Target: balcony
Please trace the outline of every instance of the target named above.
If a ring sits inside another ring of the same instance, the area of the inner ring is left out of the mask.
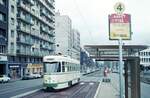
[[[55,37],[55,32],[50,31],[49,34],[51,37]]]
[[[25,11],[30,12],[30,8],[24,5],[23,2],[24,1],[20,1],[17,3],[17,7],[18,7]],[[25,1],[27,0],[23,0]]]
[[[32,45],[30,41],[31,40],[24,40],[24,41],[20,38],[18,36],[17,41],[17,43],[20,44],[28,45]]]
[[[40,26],[40,30],[46,33],[49,33],[49,31],[46,27]]]
[[[41,9],[40,12],[41,15],[45,15],[46,17],[47,13],[45,11],[45,9]]]
[[[7,45],[7,40],[4,36],[0,35],[0,45]]]
[[[55,15],[55,11],[51,8],[44,2],[42,1],[44,0],[39,0],[41,4],[47,8],[50,12],[51,14]],[[50,5],[52,5],[50,6],[54,8],[54,3],[49,3],[53,1],[50,1],[46,0],[46,2]]]
[[[26,23],[26,24],[33,25],[33,22],[31,20],[31,16],[30,15],[26,16],[24,16],[20,13],[21,14],[17,14],[17,18]]]
[[[32,0],[23,0],[25,1],[29,3],[30,3],[31,7],[32,6],[34,5],[34,1]]]
[[[18,27],[17,25],[17,30],[22,32],[25,33],[29,34],[30,32],[30,30],[28,30],[20,25]]]
[[[50,5],[52,5],[50,6],[54,8],[54,0],[47,0],[47,3]]]
[[[40,44],[40,47],[41,49],[50,50],[48,46],[46,45],[44,45]]]

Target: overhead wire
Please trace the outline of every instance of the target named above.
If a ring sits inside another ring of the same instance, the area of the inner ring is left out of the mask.
[[[88,28],[90,28],[86,21],[86,20],[83,15],[80,9],[76,0],[73,0],[74,3],[78,13],[79,13],[79,14],[81,18],[81,19],[86,27],[87,30],[90,36],[91,41],[95,40],[94,39],[90,29]]]

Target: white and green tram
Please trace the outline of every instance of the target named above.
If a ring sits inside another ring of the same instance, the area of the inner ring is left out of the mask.
[[[46,89],[60,89],[64,88],[69,87],[79,82],[80,80],[80,62],[74,59],[69,58],[71,57],[57,56],[46,56],[43,58],[44,68],[44,79],[43,88]]]

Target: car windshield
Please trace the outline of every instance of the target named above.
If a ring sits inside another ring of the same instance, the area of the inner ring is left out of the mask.
[[[48,63],[44,63],[44,72],[47,74],[58,72],[61,72],[61,67],[59,62],[52,62]]]

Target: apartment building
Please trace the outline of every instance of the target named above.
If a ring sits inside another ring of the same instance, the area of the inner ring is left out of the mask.
[[[72,58],[79,60],[80,60],[80,34],[78,30],[74,29],[72,29]]]
[[[67,55],[71,57],[72,53],[71,54],[72,50],[72,39],[71,35],[72,31],[71,33],[72,29],[72,22],[70,18],[68,17],[70,16],[64,15],[60,15],[60,14],[58,11],[55,16],[55,21],[56,19],[55,25],[56,29],[55,27],[56,39],[56,49],[55,53],[58,54]]]
[[[38,73],[42,74],[43,70],[42,61],[43,56],[48,55],[50,55],[54,53],[55,45],[55,31],[54,33],[55,23],[54,25],[55,19],[54,17],[55,13],[55,9],[54,0],[9,0],[9,16],[8,21],[9,19],[8,30],[8,63],[9,75],[13,78],[17,78],[22,76],[26,74],[37,73]]]
[[[55,53],[58,54],[66,55],[71,57],[72,58],[79,60],[80,60],[80,34],[78,30],[72,28],[72,22],[69,16],[65,15],[61,15],[58,11],[55,16],[55,21],[56,19],[55,25],[56,41],[56,49]]]
[[[7,51],[7,46],[8,36],[7,38],[8,34],[8,0],[0,0],[0,74],[7,74],[8,70],[8,65],[7,62],[8,64]]]

